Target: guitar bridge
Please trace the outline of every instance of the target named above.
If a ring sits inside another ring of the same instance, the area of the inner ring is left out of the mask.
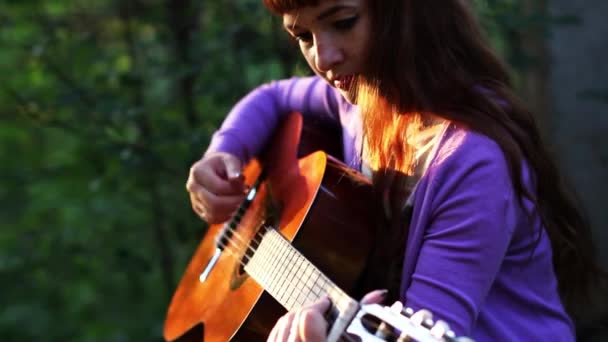
[[[201,282],[205,282],[207,278],[219,259],[221,255],[222,251],[220,248],[216,248],[214,255],[212,257],[207,265],[204,270],[199,277],[199,281]]]

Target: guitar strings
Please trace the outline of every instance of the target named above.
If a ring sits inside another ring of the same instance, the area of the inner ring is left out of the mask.
[[[217,246],[223,249],[226,248],[230,252],[235,253],[233,254],[238,256],[239,252],[244,252],[243,257],[249,258],[245,262],[249,262],[251,258],[247,254],[247,252],[255,253],[258,250],[246,242],[242,235],[237,232],[236,229],[228,228],[232,231],[232,236],[237,238],[241,244],[237,244],[237,243],[231,239],[218,239]],[[255,242],[258,246],[263,238],[263,234],[267,233],[271,228],[265,225],[260,227],[262,228],[254,235],[251,241]],[[230,250],[230,242],[235,242],[232,244],[235,250]],[[222,240],[226,240],[229,242],[222,244]],[[242,266],[245,266],[245,263],[240,262]],[[260,240],[256,240],[259,236]]]
[[[246,242],[242,235],[235,229],[229,228],[232,232],[232,237],[236,237],[239,241],[235,241],[232,239],[226,239],[228,242],[224,244],[218,243],[219,247],[225,248],[230,253],[238,255],[240,251],[244,252],[242,259],[239,259],[239,263],[244,266],[253,258],[247,255],[246,251],[256,252],[258,248],[255,248]],[[265,225],[263,225],[254,236],[251,241],[253,241],[259,245],[264,236],[262,235],[275,228]],[[344,332],[341,337],[341,339],[351,342],[359,341],[359,338],[355,337],[351,337],[348,333]],[[364,316],[361,318],[361,322],[372,325],[377,324],[377,322]],[[246,245],[246,249],[242,248]],[[231,247],[230,242],[233,242]],[[224,240],[223,238],[218,241]]]
[[[256,249],[245,241],[241,234],[237,233],[236,229],[230,228],[233,232],[232,236],[237,238],[239,240],[240,244],[230,239],[226,239],[229,242],[224,244],[219,243],[218,245],[226,248],[228,252],[239,257],[240,252],[244,252],[239,262],[240,266],[244,266],[253,258],[253,254],[250,257],[247,253],[248,251],[254,253],[257,252],[257,249],[261,243],[261,239],[263,239],[265,234],[272,230],[276,230],[272,226],[266,225],[262,225],[260,230],[256,233],[252,239],[257,245]],[[350,299],[349,297],[333,284],[330,280],[311,264],[310,265],[325,278],[325,283],[340,291],[340,295]],[[298,276],[298,280],[303,281],[305,280],[303,278]],[[232,241],[234,246],[230,246],[228,243]],[[304,291],[299,290],[301,295]],[[222,241],[224,239],[220,239],[217,241]],[[247,246],[244,250],[243,246]],[[229,247],[236,247],[232,249]]]
[[[240,252],[244,252],[239,260],[239,265],[246,266],[253,257],[253,255],[249,256],[246,251],[256,252],[265,234],[271,230],[275,230],[271,226],[263,225],[260,230],[256,233],[252,239],[258,245],[257,249],[247,243],[239,233],[234,232],[232,236],[241,241],[232,241],[235,247],[233,251],[227,243],[222,247],[226,247],[228,251],[239,257]],[[292,295],[297,298],[300,295],[305,295],[308,300],[310,298],[309,293],[313,293],[312,291],[313,285],[308,285],[307,287],[310,291],[305,291],[299,288],[300,287],[295,288],[296,293],[294,293],[294,288],[292,288]],[[325,288],[325,284],[337,290],[334,284],[315,268],[313,264],[309,264],[320,273],[323,278],[318,279],[324,279],[324,285],[321,286],[325,295],[330,292]],[[307,280],[298,275],[296,277],[298,281],[306,283]],[[349,297],[340,290],[340,297],[344,296],[349,299]],[[322,295],[316,292],[316,297],[312,299],[319,299]],[[288,284],[295,284],[297,283],[292,281]],[[220,239],[217,241],[221,241],[225,239]],[[245,249],[242,246],[247,245]],[[228,239],[228,243],[232,240]],[[343,298],[339,298],[341,301]]]

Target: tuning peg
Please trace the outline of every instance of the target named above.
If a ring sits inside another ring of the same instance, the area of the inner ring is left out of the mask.
[[[403,309],[403,305],[400,301],[396,301],[396,302],[392,304],[390,308],[392,312],[397,313],[395,314],[399,314],[401,313]]]
[[[414,314],[414,310],[412,308],[408,307],[404,308],[401,313],[406,317],[409,318]]]
[[[419,325],[429,330],[432,336],[438,339],[443,339],[447,341],[455,341],[462,342],[473,341],[471,340],[457,340],[454,332],[450,328],[448,323],[439,319],[436,323],[432,318],[433,316],[431,312],[425,309],[420,310],[415,312],[411,308],[407,308],[401,311],[407,317],[409,317],[412,323]]]
[[[435,337],[440,338],[447,337],[449,340],[450,336],[445,336],[449,333],[453,334],[449,326],[445,321],[439,320],[430,328],[430,333]]]

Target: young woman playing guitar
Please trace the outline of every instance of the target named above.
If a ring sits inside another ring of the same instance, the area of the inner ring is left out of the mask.
[[[435,317],[448,323],[457,335],[467,335],[478,341],[574,341],[575,334],[572,316],[578,303],[587,303],[593,285],[605,276],[596,264],[589,225],[567,192],[533,116],[515,95],[507,70],[485,40],[468,0],[264,0],[265,5],[275,14],[282,17],[285,31],[296,41],[315,76],[277,81],[258,87],[238,103],[225,120],[202,159],[192,166],[187,185],[194,211],[211,224],[226,221],[244,197],[241,167],[253,157],[258,155],[285,114],[294,111],[335,122],[341,127],[344,163],[368,176],[376,188],[387,224],[385,238],[380,241],[391,258],[385,269],[377,269],[377,288],[389,288],[388,297],[415,309],[428,308]],[[326,304],[290,313],[274,327],[271,340],[303,340],[310,329],[325,329],[318,316]],[[388,270],[399,268],[397,280]],[[411,220],[403,213],[411,210]]]

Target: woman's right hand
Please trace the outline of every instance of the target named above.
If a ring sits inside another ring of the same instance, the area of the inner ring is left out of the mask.
[[[244,180],[241,163],[238,158],[230,154],[221,152],[217,152],[206,155],[200,160],[193,164],[190,170],[188,179],[186,184],[186,188],[189,193],[192,207],[196,214],[211,224],[221,223],[227,221],[243,200],[245,196],[245,189]]]

